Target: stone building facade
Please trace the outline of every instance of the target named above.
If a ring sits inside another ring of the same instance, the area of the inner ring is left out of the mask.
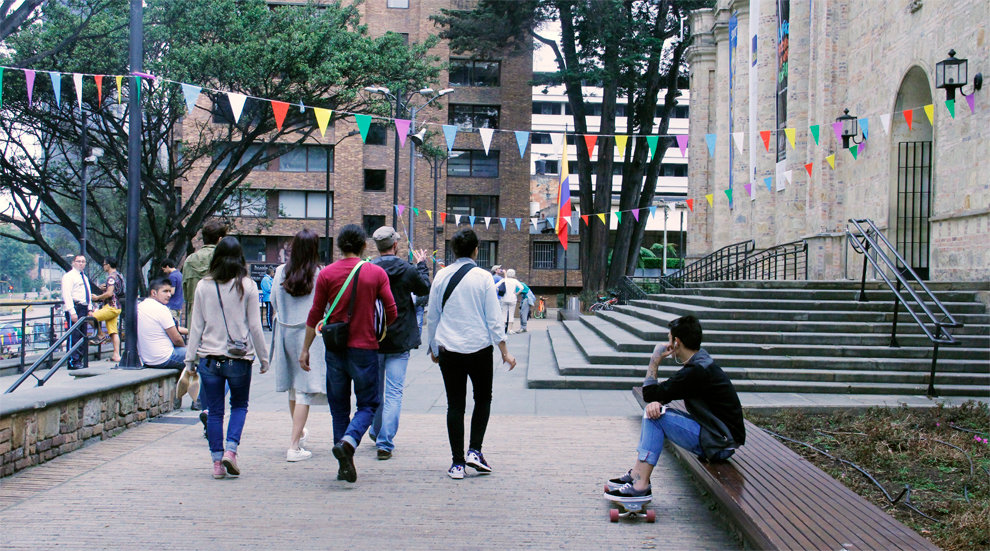
[[[525,55],[473,62],[468,55],[454,55],[443,40],[430,52],[456,69],[443,72],[435,90],[454,89],[417,114],[416,131],[425,124],[443,140],[440,124],[462,124],[454,145],[454,156],[444,165],[438,178],[436,210],[449,212],[446,224],[437,223],[437,231],[424,210],[434,210],[434,181],[429,163],[417,152],[413,198],[410,198],[410,162],[411,140],[407,139],[399,154],[398,204],[405,206],[396,229],[406,237],[412,224],[414,249],[436,250],[435,258],[445,260],[446,242],[457,230],[453,214],[478,214],[474,228],[482,242],[481,265],[502,264],[516,267],[522,277],[528,277],[529,235],[525,224],[521,232],[511,222],[504,231],[497,221],[486,228],[481,216],[526,217],[529,206],[529,150],[521,157],[512,132],[496,132],[487,157],[478,131],[471,128],[470,120],[486,121],[504,130],[530,130],[532,57]],[[254,277],[260,278],[266,267],[281,264],[287,259],[288,244],[294,234],[305,227],[323,236],[326,227],[326,189],[330,190],[329,236],[334,261],[340,257],[334,241],[340,228],[349,223],[363,224],[368,232],[381,225],[392,225],[393,204],[395,130],[393,126],[376,127],[383,120],[375,118],[367,143],[351,133],[358,130],[352,116],[328,126],[325,138],[315,132],[304,152],[280,158],[253,172],[247,181],[250,187],[241,203],[233,202],[235,227]],[[461,0],[371,0],[360,3],[361,20],[372,37],[391,31],[406,36],[410,44],[424,41],[439,30],[429,19],[443,8],[469,9],[472,3]],[[484,108],[497,112],[494,117],[454,118],[452,110],[462,113]],[[464,159],[487,160],[486,170],[474,170]],[[415,96],[409,105],[420,106],[431,96]],[[201,95],[199,106],[210,109],[209,100]],[[201,172],[192,175],[189,186],[199,179]],[[419,216],[412,216],[411,205],[419,209]],[[369,240],[369,255],[374,253],[374,243]],[[403,246],[400,255],[405,254],[409,246]],[[462,228],[469,221],[462,216]]]
[[[974,91],[974,74],[990,75],[990,4],[984,0],[895,0],[888,2],[858,2],[850,0],[718,0],[714,8],[693,12],[690,23],[694,39],[688,55],[691,74],[691,130],[688,196],[699,206],[688,228],[688,253],[700,257],[728,244],[754,239],[758,250],[802,239],[809,243],[809,279],[856,278],[861,261],[845,240],[848,219],[871,219],[922,276],[933,280],[990,280],[990,88]],[[935,88],[935,66],[952,48],[968,61],[969,83],[961,93],[975,95],[976,113],[971,113],[965,97],[957,90],[954,119],[945,105],[946,91]],[[868,119],[868,136],[857,160],[841,145],[831,126],[846,108],[852,116]],[[792,149],[783,136],[772,140],[768,153],[760,137],[749,132],[795,127],[796,147]],[[746,132],[744,150],[729,163],[730,132]],[[718,134],[717,154],[711,159],[703,134]],[[820,124],[820,145],[816,145],[808,127]],[[934,104],[934,124],[930,124],[922,106]],[[913,129],[909,129],[902,110],[913,109]],[[892,114],[889,133],[884,131],[881,115]],[[749,22],[757,12],[756,39],[752,39]],[[750,91],[750,71],[755,71],[756,93]],[[792,171],[792,182],[782,181],[781,171]],[[714,208],[707,207],[706,194],[714,194]],[[766,177],[773,177],[773,192],[763,184]],[[724,191],[731,188],[734,196],[731,206]],[[825,160],[835,153],[834,170]],[[752,200],[743,186],[752,183]],[[750,63],[750,47],[755,46],[755,59]],[[814,163],[810,178],[805,163]],[[783,162],[775,153],[784,147]]]

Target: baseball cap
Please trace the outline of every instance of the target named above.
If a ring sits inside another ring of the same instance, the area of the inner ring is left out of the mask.
[[[374,232],[373,237],[379,249],[387,249],[393,245],[397,240],[399,236],[397,232],[390,226],[382,226]]]

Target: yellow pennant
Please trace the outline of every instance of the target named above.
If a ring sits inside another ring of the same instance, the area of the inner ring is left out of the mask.
[[[122,92],[121,90],[122,86],[122,82],[123,76],[116,76],[116,84],[118,95],[118,104],[122,103]]]
[[[705,197],[708,202],[710,206],[713,206],[713,200],[714,194],[709,194],[705,195]]]
[[[617,135],[613,138],[615,138],[616,146],[620,155],[624,155],[626,149],[628,137],[627,135]]]
[[[424,211],[427,213],[429,219],[432,221],[432,211],[428,210]]]
[[[935,124],[933,118],[934,116],[934,107],[933,103],[928,105],[924,106],[924,110],[931,125]]]
[[[832,169],[834,170],[835,166],[834,162],[835,160],[835,155],[833,154],[828,156],[827,155],[826,159]]]
[[[606,218],[606,214],[602,213],[603,214],[598,214],[597,213],[598,219],[599,217],[603,224],[607,224]]]
[[[787,138],[793,150],[797,146],[795,145],[796,135],[796,128],[785,128],[784,131]]]
[[[322,136],[325,136],[325,133],[327,126],[332,114],[332,110],[321,108],[317,108],[313,108],[317,121]]]

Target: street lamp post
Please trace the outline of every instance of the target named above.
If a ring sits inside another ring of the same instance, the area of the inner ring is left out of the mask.
[[[124,354],[120,369],[141,369],[141,364],[137,348],[137,292],[140,286],[139,219],[141,204],[141,145],[142,115],[137,86],[141,80],[135,76],[132,81],[135,87],[129,91],[128,110],[129,127],[128,138],[128,179],[126,233],[126,279],[128,283],[126,287],[124,331],[125,335]],[[130,69],[132,73],[143,71],[143,0],[130,0],[130,27],[129,50]]]
[[[434,256],[433,267],[433,275],[436,276],[437,268],[437,261],[434,255],[438,252],[437,243],[437,227],[438,191],[438,183],[440,170],[442,170],[444,164],[448,159],[447,157],[434,159],[430,157],[425,157],[431,168],[431,172],[434,180],[433,207],[434,214],[432,218],[433,230],[433,252],[430,256]]]

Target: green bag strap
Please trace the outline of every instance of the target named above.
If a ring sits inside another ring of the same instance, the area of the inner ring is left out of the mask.
[[[357,263],[341,287],[339,292],[321,323],[321,325],[326,325],[337,304],[343,295],[359,267],[366,262],[362,260]]]

